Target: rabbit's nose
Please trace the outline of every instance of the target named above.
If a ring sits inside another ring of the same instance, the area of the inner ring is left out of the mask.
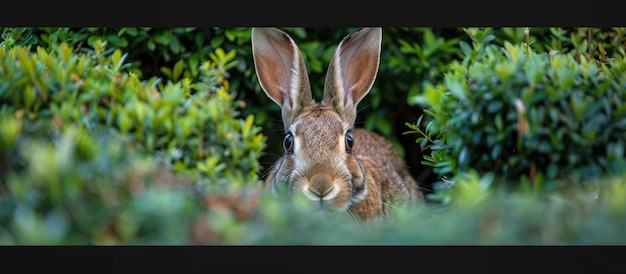
[[[311,177],[309,184],[305,187],[304,192],[306,196],[313,200],[329,200],[334,198],[338,194],[339,190],[333,183],[332,185],[332,180],[330,176],[326,174],[320,173],[321,174],[316,174]]]

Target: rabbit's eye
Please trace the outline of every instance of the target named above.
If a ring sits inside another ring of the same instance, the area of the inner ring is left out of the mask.
[[[293,136],[291,132],[289,132],[285,137],[283,143],[283,147],[286,152],[291,153],[293,152]]]
[[[347,152],[351,152],[352,151],[353,143],[353,138],[351,134],[350,133],[346,133],[345,141],[346,143],[346,150]]]

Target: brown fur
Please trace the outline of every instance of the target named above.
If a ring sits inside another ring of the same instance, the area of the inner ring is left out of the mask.
[[[263,29],[254,28],[252,33],[253,53],[257,75],[264,91],[272,100],[281,106],[285,132],[293,137],[293,145],[271,168],[264,182],[265,187],[275,191],[285,189],[292,194],[304,195],[317,205],[351,212],[365,219],[373,219],[390,214],[390,204],[424,199],[423,194],[392,144],[376,133],[362,129],[353,128],[357,104],[368,93],[375,78],[380,56],[380,42],[382,33],[380,29],[365,29],[347,35],[338,46],[332,59],[327,74],[322,102],[316,102],[312,99],[306,67],[295,43],[285,32],[275,28]],[[353,147],[348,148],[347,134],[352,135]]]

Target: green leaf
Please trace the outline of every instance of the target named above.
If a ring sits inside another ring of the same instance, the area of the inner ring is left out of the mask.
[[[123,48],[128,46],[128,40],[125,38],[121,36],[115,35],[109,35],[106,40],[110,42],[112,46],[119,48]]]
[[[224,41],[225,37],[220,35],[221,36],[216,36],[212,38],[210,44],[211,48],[217,48],[222,46]]]
[[[182,73],[183,72],[184,64],[183,60],[179,60],[174,66],[171,78],[173,81],[177,81],[179,80]]]
[[[157,33],[153,36],[155,42],[162,45],[166,45],[169,44],[171,37],[171,33],[168,31],[163,31],[165,32]]]
[[[153,39],[150,39],[147,44],[148,49],[151,49],[149,50],[154,51],[156,47],[156,45]]]
[[[465,41],[461,40],[460,42],[459,40],[459,45],[464,56],[470,56],[473,50],[471,46]]]
[[[174,54],[178,54],[180,51],[181,50],[180,43],[179,39],[175,36],[172,36],[171,40],[169,44],[169,46],[171,50]]]
[[[17,48],[16,51],[18,59],[20,65],[31,77],[35,77],[35,72],[33,64],[28,51],[26,48]]]

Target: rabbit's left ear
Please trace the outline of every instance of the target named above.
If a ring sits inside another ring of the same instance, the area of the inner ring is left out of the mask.
[[[285,32],[276,28],[253,28],[251,36],[252,52],[255,70],[261,86],[266,95],[281,107],[283,122],[286,129],[306,105],[310,104],[313,99],[308,76],[304,60],[298,47],[291,37]]]
[[[342,118],[346,121],[352,124],[356,118],[356,106],[370,90],[375,80],[377,73],[380,60],[382,33],[382,28],[364,28],[360,30],[347,35],[340,43],[333,54],[326,76],[323,97],[322,101],[332,105]]]

